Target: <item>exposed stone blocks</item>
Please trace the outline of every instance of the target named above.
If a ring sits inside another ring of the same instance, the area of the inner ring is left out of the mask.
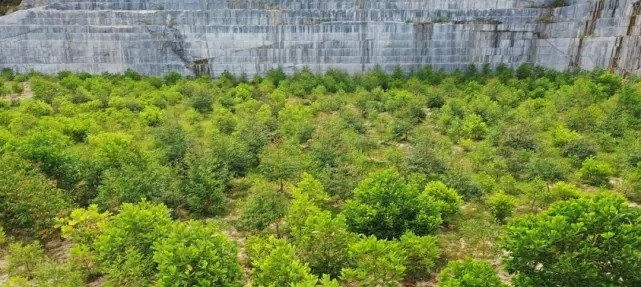
[[[0,18],[0,68],[8,67],[21,71],[36,70],[49,73],[65,70],[93,72],[121,72],[130,68],[146,74],[163,74],[174,71],[185,74],[208,73],[215,76],[226,70],[236,73],[257,74],[280,66],[288,73],[308,67],[315,72],[338,68],[354,73],[380,66],[391,71],[397,64],[406,69],[414,69],[426,65],[448,70],[487,63],[494,66],[502,63],[512,66],[530,62],[561,70],[576,68],[607,68],[620,73],[639,73],[641,8],[632,0],[595,0],[569,1],[572,5],[555,9],[547,8],[547,0],[218,0],[103,0],[81,1],[55,0],[25,0],[20,11]]]

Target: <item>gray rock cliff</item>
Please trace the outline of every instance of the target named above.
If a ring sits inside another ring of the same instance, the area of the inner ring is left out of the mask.
[[[315,72],[337,67],[352,73],[370,69],[378,65],[389,71],[398,65],[408,70],[430,65],[437,69],[450,70],[472,64],[506,64],[513,66],[528,62],[560,70],[603,67],[622,74],[641,72],[641,0],[566,0],[568,6],[553,8],[548,0],[86,0],[24,0],[19,11],[0,18],[0,68],[8,67],[22,72],[33,70],[50,73],[66,70],[96,73],[121,72],[129,68],[147,74],[159,75],[174,71],[187,75],[205,73],[215,76],[226,70],[251,75],[278,67],[290,72],[308,67]]]

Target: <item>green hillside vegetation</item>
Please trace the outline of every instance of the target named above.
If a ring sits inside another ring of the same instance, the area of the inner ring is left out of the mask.
[[[515,70],[500,65],[495,71],[486,67],[446,73],[426,68],[417,71],[385,73],[380,69],[352,76],[336,69],[320,75],[304,70],[287,77],[280,69],[252,78],[227,73],[218,78],[186,78],[174,73],[161,77],[146,77],[129,70],[121,75],[60,72],[56,75],[17,74],[5,69],[0,75],[0,268],[0,286],[184,286],[413,286],[426,281],[442,286],[641,286],[641,186],[641,81],[635,78],[624,79],[604,71],[563,73],[524,64]]]
[[[10,13],[14,11],[18,10],[21,0],[4,0],[0,2],[0,16]]]

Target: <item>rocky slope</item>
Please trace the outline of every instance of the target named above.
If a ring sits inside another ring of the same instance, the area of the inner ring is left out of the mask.
[[[129,68],[148,74],[162,74],[172,71],[188,74],[208,74],[215,76],[226,70],[235,73],[256,74],[278,66],[290,72],[307,67],[316,72],[338,67],[350,72],[364,71],[378,65],[389,71],[397,65],[407,69],[428,65],[447,70],[463,67],[471,63],[496,65],[502,63],[515,66],[523,62],[529,62],[560,70],[572,68],[607,68],[620,73],[636,73],[640,71],[641,48],[639,44],[641,5],[640,0],[566,0],[567,6],[555,7],[550,0],[230,0],[24,0],[20,11],[0,18],[0,68],[9,67],[23,72],[31,69],[48,73],[66,70],[92,72],[121,72]]]

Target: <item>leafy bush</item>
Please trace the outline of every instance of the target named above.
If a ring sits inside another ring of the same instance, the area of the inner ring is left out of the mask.
[[[399,244],[402,250],[407,254],[406,273],[406,279],[419,280],[428,278],[436,265],[436,262],[440,255],[437,239],[435,236],[417,236],[411,232],[407,232],[401,236]]]
[[[445,269],[440,272],[439,286],[444,287],[503,287],[507,285],[502,283],[495,270],[494,270],[489,263],[473,261],[475,260],[468,258],[462,261],[450,261]]]
[[[346,282],[350,286],[398,286],[400,282],[404,277],[406,269],[405,264],[408,257],[397,241],[377,240],[375,236],[368,236],[354,243],[349,246],[349,254],[351,266],[343,269],[341,279]]]
[[[237,254],[238,250],[235,244],[229,241],[213,227],[194,221],[183,223],[177,223],[172,226],[166,237],[155,242],[153,259],[157,266],[157,286],[242,286],[243,271],[240,265]]]
[[[56,217],[65,215],[70,206],[70,201],[63,191],[57,188],[26,161],[14,155],[5,153],[0,156],[0,200],[0,220],[6,229],[18,233],[22,233],[41,238],[47,238],[53,236],[56,231],[54,227]]]
[[[11,276],[15,276],[27,278],[32,278],[36,275],[36,271],[41,264],[43,264],[46,259],[45,253],[39,242],[33,242],[29,244],[25,244],[18,242],[9,245],[9,252],[6,257],[7,265],[7,273]]]
[[[473,114],[466,117],[463,122],[462,131],[465,137],[474,140],[480,140],[484,139],[488,131],[487,123],[483,122],[481,117],[475,114]]]
[[[504,223],[506,218],[512,215],[516,206],[516,199],[513,197],[500,192],[491,196],[486,199],[486,203],[495,219],[500,223]]]
[[[216,216],[224,214],[227,210],[228,204],[225,195],[225,190],[231,176],[226,166],[213,158],[193,153],[188,153],[184,163],[186,171],[183,177],[182,186],[182,193],[186,198],[187,206],[192,213],[199,216]]]
[[[154,242],[166,236],[172,225],[169,209],[163,205],[156,205],[146,201],[142,201],[137,204],[126,203],[121,206],[119,213],[108,220],[99,236],[94,242],[94,247],[97,258],[101,265],[101,269],[107,274],[109,283],[114,285],[141,284],[150,284],[156,272],[156,265],[153,260],[153,246]]]
[[[606,187],[610,185],[609,181],[609,177],[613,175],[613,169],[608,164],[598,160],[590,158],[584,161],[579,172],[581,179],[586,183],[595,186],[602,186]]]
[[[638,286],[641,282],[641,275],[637,271],[641,266],[639,259],[641,247],[641,209],[628,206],[623,198],[606,193],[584,198],[556,202],[547,210],[538,214],[526,216],[509,223],[502,245],[508,252],[503,261],[507,271],[514,275],[513,281],[516,286]]]
[[[580,139],[572,140],[565,145],[562,150],[561,154],[566,157],[569,157],[579,164],[588,158],[596,155],[597,151],[597,145],[591,141],[582,138]]]
[[[98,189],[98,194],[95,200],[101,207],[113,210],[117,209],[122,203],[137,203],[144,199],[163,202],[169,205],[177,205],[174,198],[178,191],[172,170],[167,167],[158,165],[153,163],[140,162],[135,164],[126,164],[119,168],[108,169],[104,172],[102,181]]]
[[[7,239],[6,234],[4,231],[3,227],[1,225],[0,227],[0,247],[4,246],[5,243],[7,243]]]
[[[70,239],[74,244],[69,251],[69,263],[73,269],[79,271],[86,277],[93,277],[99,275],[98,264],[95,254],[94,242],[102,232],[105,225],[110,216],[108,212],[99,212],[97,205],[91,205],[85,209],[77,209],[73,210],[68,218],[61,218],[57,220],[61,230],[61,236],[66,239]]]
[[[368,178],[360,182],[354,193],[354,199],[347,200],[343,212],[352,231],[387,239],[398,238],[407,231],[412,231],[418,235],[425,235],[435,232],[442,223],[439,207],[435,200],[427,196],[422,196],[414,185],[408,185],[405,181],[397,172],[390,170],[385,170],[371,174]]]
[[[79,272],[71,270],[67,265],[63,265],[52,261],[48,261],[43,264],[39,265],[35,273],[35,277],[31,286],[36,287],[80,287],[85,286],[82,274]]]
[[[285,215],[287,208],[287,200],[284,194],[268,187],[268,188],[250,196],[241,211],[239,220],[242,228],[250,230],[263,230],[275,221]]]
[[[329,211],[324,211],[308,216],[305,220],[304,225],[292,231],[293,239],[293,243],[301,260],[309,264],[312,273],[319,276],[325,274],[329,275],[333,278],[337,278],[340,274],[341,270],[348,262],[348,257],[347,253],[349,245],[356,240],[356,235],[349,232],[345,219],[341,214],[333,218]]]
[[[453,189],[449,188],[443,183],[439,181],[435,181],[428,183],[425,187],[423,195],[433,198],[439,207],[440,212],[444,222],[451,222],[454,216],[460,213],[460,209],[462,204],[462,199],[460,195]]]
[[[580,197],[581,193],[579,189],[575,185],[565,182],[561,181],[554,184],[550,189],[550,191],[553,201],[561,200],[565,200],[576,199]]]
[[[314,286],[317,280],[315,276],[311,274],[308,266],[300,261],[296,256],[294,247],[286,241],[282,239],[277,239],[272,236],[266,239],[258,238],[254,238],[247,242],[249,249],[248,253],[253,267],[251,272],[253,285],[258,286],[289,286],[297,284],[304,284],[304,286]]]
[[[97,205],[91,205],[85,209],[74,209],[70,214],[68,218],[62,218],[58,219],[58,222],[61,227],[61,234],[63,238],[70,239],[77,245],[81,245],[92,246],[95,240],[101,233],[111,213],[105,212],[101,213],[99,210]]]

